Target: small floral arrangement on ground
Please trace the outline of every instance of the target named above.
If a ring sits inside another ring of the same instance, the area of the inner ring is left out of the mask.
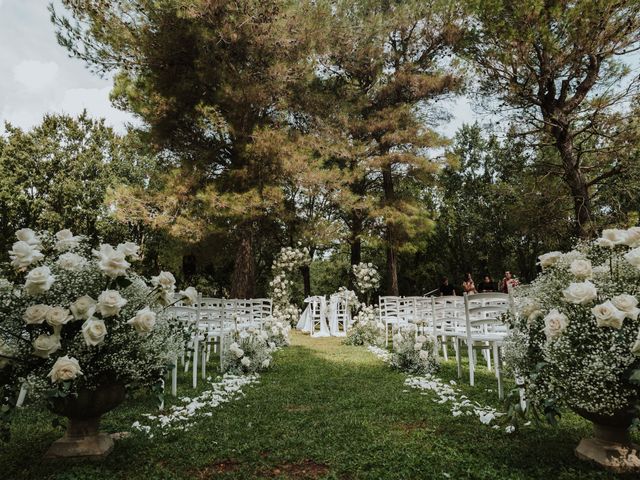
[[[230,334],[225,343],[226,347],[223,353],[222,363],[224,372],[236,375],[251,374],[264,370],[270,366],[272,359],[272,353],[276,347],[275,343],[269,343],[269,335],[265,330],[261,331],[253,327],[237,329]]]
[[[291,304],[287,304],[283,305],[274,304],[273,309],[273,318],[281,322],[285,323],[289,325],[295,325],[298,321],[301,314],[300,308],[295,305]]]
[[[512,329],[505,346],[505,357],[514,371],[524,379],[527,399],[534,412],[544,412],[549,420],[554,421],[559,407],[565,406],[584,414],[595,414],[611,416],[625,412],[631,415],[636,414],[640,396],[640,324],[638,302],[640,291],[640,227],[627,230],[604,230],[601,238],[591,242],[580,242],[571,253],[551,252],[539,257],[543,271],[532,286],[515,290],[517,315],[511,319]]]
[[[383,346],[385,339],[385,331],[384,324],[379,321],[379,311],[377,307],[368,305],[363,307],[353,319],[352,325],[349,328],[344,343],[348,345],[363,346],[375,345],[376,346]]]
[[[67,230],[58,231],[54,236],[47,232],[37,233],[30,229],[16,231],[17,240],[9,253],[11,263],[3,268],[6,278],[0,280],[0,377],[5,390],[3,396],[15,398],[15,391],[27,385],[30,398],[38,399],[45,393],[50,397],[64,397],[75,394],[80,388],[92,389],[106,382],[117,382],[129,388],[154,386],[163,377],[167,368],[182,348],[182,338],[179,326],[163,313],[164,309],[177,299],[192,303],[197,297],[197,292],[190,288],[176,296],[174,276],[164,271],[149,281],[134,272],[131,263],[139,259],[139,247],[130,241],[116,246],[103,244],[92,250],[86,239]]]
[[[360,263],[352,266],[352,270],[354,278],[354,285],[360,294],[367,299],[367,304],[371,294],[379,287],[381,278],[379,273],[372,263]]]
[[[394,350],[391,359],[391,365],[400,370],[416,374],[424,374],[437,372],[438,367],[438,362],[434,356],[433,349],[434,343],[432,337],[422,334],[417,334],[416,329],[409,327],[403,327],[393,337],[393,342]]]
[[[267,341],[270,347],[273,349],[281,348],[289,345],[290,341],[289,336],[291,328],[289,323],[288,323],[272,319],[265,321],[263,328],[267,335]]]

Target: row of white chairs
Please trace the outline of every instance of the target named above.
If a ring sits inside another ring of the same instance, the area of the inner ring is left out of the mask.
[[[501,349],[503,341],[507,334],[507,328],[503,316],[512,308],[513,300],[510,295],[501,293],[482,293],[473,295],[434,297],[380,297],[380,320],[385,325],[387,344],[389,340],[389,329],[392,335],[395,329],[411,325],[415,325],[416,331],[431,334],[435,340],[434,347],[434,355],[438,356],[441,347],[444,359],[448,361],[448,345],[452,343],[456,357],[458,376],[462,378],[462,366],[461,355],[462,343],[466,344],[469,363],[469,380],[471,385],[475,385],[476,349],[484,354],[488,368],[494,370],[498,383],[498,394],[501,400],[504,396],[501,371]]]
[[[235,330],[252,327],[262,329],[266,321],[272,317],[273,309],[272,300],[267,298],[251,299],[231,299],[201,297],[192,305],[185,305],[179,302],[169,308],[168,313],[181,321],[189,333],[182,358],[185,373],[192,367],[192,387],[197,388],[199,369],[202,380],[206,379],[206,369],[212,353],[220,355],[220,369],[223,369],[223,356],[225,344],[225,338]],[[177,377],[178,359],[176,359],[172,374],[172,382],[171,391],[174,396],[177,391]]]

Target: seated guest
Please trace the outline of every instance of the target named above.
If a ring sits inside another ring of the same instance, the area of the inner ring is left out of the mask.
[[[470,295],[476,293],[477,293],[475,283],[471,275],[471,273],[466,273],[462,284],[463,292],[468,294]]]
[[[478,293],[494,292],[496,291],[496,287],[490,275],[485,275],[482,281],[478,284],[477,289]]]
[[[439,290],[440,296],[447,296],[456,295],[455,290],[453,286],[449,284],[449,281],[447,277],[443,277]]]
[[[509,289],[511,288],[519,285],[519,281],[515,278],[512,275],[510,271],[506,271],[503,279],[501,283],[501,291],[504,293],[509,293]]]

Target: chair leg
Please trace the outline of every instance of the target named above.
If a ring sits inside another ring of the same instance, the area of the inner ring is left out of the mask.
[[[193,359],[192,376],[192,386],[194,389],[197,388],[198,374],[198,366],[199,344],[199,333],[196,334],[194,341]]]
[[[491,352],[489,351],[490,347],[490,343],[489,342],[485,342],[487,349],[485,350],[483,350],[485,354],[485,357],[487,365],[488,370],[491,371]]]
[[[202,380],[206,380],[206,371],[207,357],[208,357],[207,353],[207,349],[210,343],[206,342],[202,349],[201,370],[201,374]]]
[[[468,345],[469,367],[469,373],[470,385],[473,386],[475,385],[474,371],[475,367],[474,356],[473,342],[472,341],[468,341]]]
[[[448,344],[448,339],[445,335],[444,337],[443,335],[442,340],[443,356],[445,361],[448,361],[448,347],[447,342]]]
[[[172,396],[177,396],[177,382],[178,364],[178,360],[176,357],[175,362],[175,363],[172,369],[172,381],[171,392]]]
[[[16,402],[16,407],[20,408],[21,407],[22,407],[26,398],[28,391],[28,389],[26,383],[23,383],[20,390],[17,401]]]
[[[495,342],[493,342],[493,349],[494,363],[496,372],[496,376],[498,381],[498,392],[499,398],[501,401],[504,397],[504,393],[503,389],[500,362],[500,356],[499,345]]]
[[[457,370],[458,378],[462,378],[462,367],[461,358],[460,339],[455,337],[454,342],[456,356]]]

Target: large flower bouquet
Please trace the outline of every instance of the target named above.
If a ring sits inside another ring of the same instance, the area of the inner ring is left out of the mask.
[[[343,342],[348,345],[363,346],[375,345],[373,346],[383,346],[385,339],[385,331],[384,324],[379,321],[379,311],[377,307],[368,305],[361,308],[357,315],[353,317],[353,321],[347,332],[347,336]]]
[[[177,327],[161,311],[175,299],[175,278],[168,272],[163,272],[149,281],[134,272],[130,264],[138,259],[138,246],[129,242],[114,247],[105,243],[93,251],[84,237],[74,235],[67,229],[52,235],[46,232],[37,234],[28,228],[16,232],[17,240],[9,253],[10,263],[2,267],[3,277],[0,282],[0,383],[5,390],[0,398],[14,400],[18,389],[26,387],[31,399],[75,397],[79,391],[96,389],[105,383],[117,383],[128,389],[154,386],[163,376],[167,367],[182,347],[182,338]],[[179,297],[190,301],[197,295],[190,289]]]
[[[274,319],[265,321],[263,326],[264,332],[266,332],[268,345],[274,349],[284,347],[290,345],[290,340],[289,336],[291,329],[290,325],[291,324]]]
[[[269,343],[269,334],[264,330],[261,331],[253,327],[235,329],[229,336],[226,342],[226,347],[223,355],[222,364],[224,372],[237,375],[252,374],[268,368],[272,360],[272,353],[276,346],[273,342]]]
[[[366,300],[368,304],[371,295],[380,285],[381,278],[379,273],[372,263],[361,263],[352,266],[352,271],[354,278],[354,286]]]
[[[421,334],[417,334],[415,326],[402,327],[393,337],[393,343],[394,351],[391,357],[391,365],[396,368],[403,371],[414,374],[428,374],[435,373],[439,366],[433,352],[434,342],[431,336]]]
[[[640,227],[627,230],[605,230],[601,238],[592,242],[581,242],[569,253],[552,252],[539,257],[543,272],[531,286],[515,290],[517,314],[511,321],[513,328],[505,347],[505,360],[525,381],[526,395],[533,411],[542,412],[553,422],[560,406],[569,407],[587,418],[598,416],[602,424],[608,418],[636,416],[640,391],[640,324],[638,302],[640,285]]]
[[[290,278],[296,269],[308,265],[311,261],[308,249],[304,248],[283,247],[274,260],[272,266],[273,278],[269,284],[273,301],[273,315],[279,320],[294,325],[296,324],[301,312],[297,306],[291,303],[291,295],[294,282]]]

